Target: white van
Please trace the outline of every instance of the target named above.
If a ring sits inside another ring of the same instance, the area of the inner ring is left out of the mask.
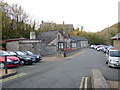
[[[112,50],[113,49],[109,50],[108,54],[106,55],[107,57],[107,62],[105,63],[107,63],[109,67],[120,67],[120,50],[116,50],[114,49]]]

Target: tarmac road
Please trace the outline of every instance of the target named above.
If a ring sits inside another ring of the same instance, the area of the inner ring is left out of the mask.
[[[15,69],[21,73],[26,73],[26,75],[13,79],[3,82],[3,88],[79,88],[80,86],[81,79],[84,75],[85,76],[91,77],[92,75],[91,70],[94,69],[98,69],[102,72],[105,79],[114,81],[118,81],[118,71],[119,69],[114,68],[110,68],[106,65],[105,60],[106,62],[105,54],[102,53],[92,49],[83,49],[80,54],[77,55],[73,57],[68,57],[64,59],[66,60],[52,61],[41,61],[43,62],[32,64],[34,65],[21,66]]]

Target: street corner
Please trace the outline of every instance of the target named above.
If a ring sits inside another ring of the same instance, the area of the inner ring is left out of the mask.
[[[8,68],[7,73],[6,73],[5,69],[0,69],[0,79],[3,79],[14,75],[17,74],[17,71],[13,69],[9,69]]]
[[[94,89],[99,88],[110,88],[110,87],[107,82],[100,70],[96,69],[93,69],[91,70],[92,74],[92,84],[93,88],[96,88]]]

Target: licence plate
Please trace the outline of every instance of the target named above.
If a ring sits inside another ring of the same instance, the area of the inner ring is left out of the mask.
[[[16,62],[13,63],[16,64],[20,62],[18,61]]]

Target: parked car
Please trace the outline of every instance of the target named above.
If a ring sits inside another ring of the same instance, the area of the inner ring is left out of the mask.
[[[95,45],[91,45],[90,48],[93,49],[94,49]]]
[[[106,52],[106,53],[110,52],[108,51],[115,48],[112,46],[108,46]]]
[[[40,55],[35,55],[30,51],[23,51],[24,54],[28,56],[31,56],[35,58],[35,62],[38,62],[42,60],[42,56]]]
[[[5,68],[5,56],[7,56],[7,67],[12,67],[19,66],[20,61],[19,58],[15,57],[16,56],[11,56],[10,54],[5,51],[2,51],[1,49],[0,54],[0,66],[1,68]]]
[[[17,57],[20,59],[20,65],[31,64],[32,64],[35,59],[29,56],[27,56],[23,53],[20,51],[7,51],[9,54]]]
[[[99,51],[103,51],[103,50],[105,47],[105,45],[101,45],[96,49]]]
[[[109,52],[105,55],[107,56],[107,60],[106,63],[107,63],[109,67],[120,67],[120,50],[113,49],[109,50]]]
[[[107,52],[107,48],[110,46],[104,46],[102,50],[102,52],[106,53]]]
[[[101,45],[97,45],[93,48],[97,50],[97,48],[101,47],[99,46]]]

